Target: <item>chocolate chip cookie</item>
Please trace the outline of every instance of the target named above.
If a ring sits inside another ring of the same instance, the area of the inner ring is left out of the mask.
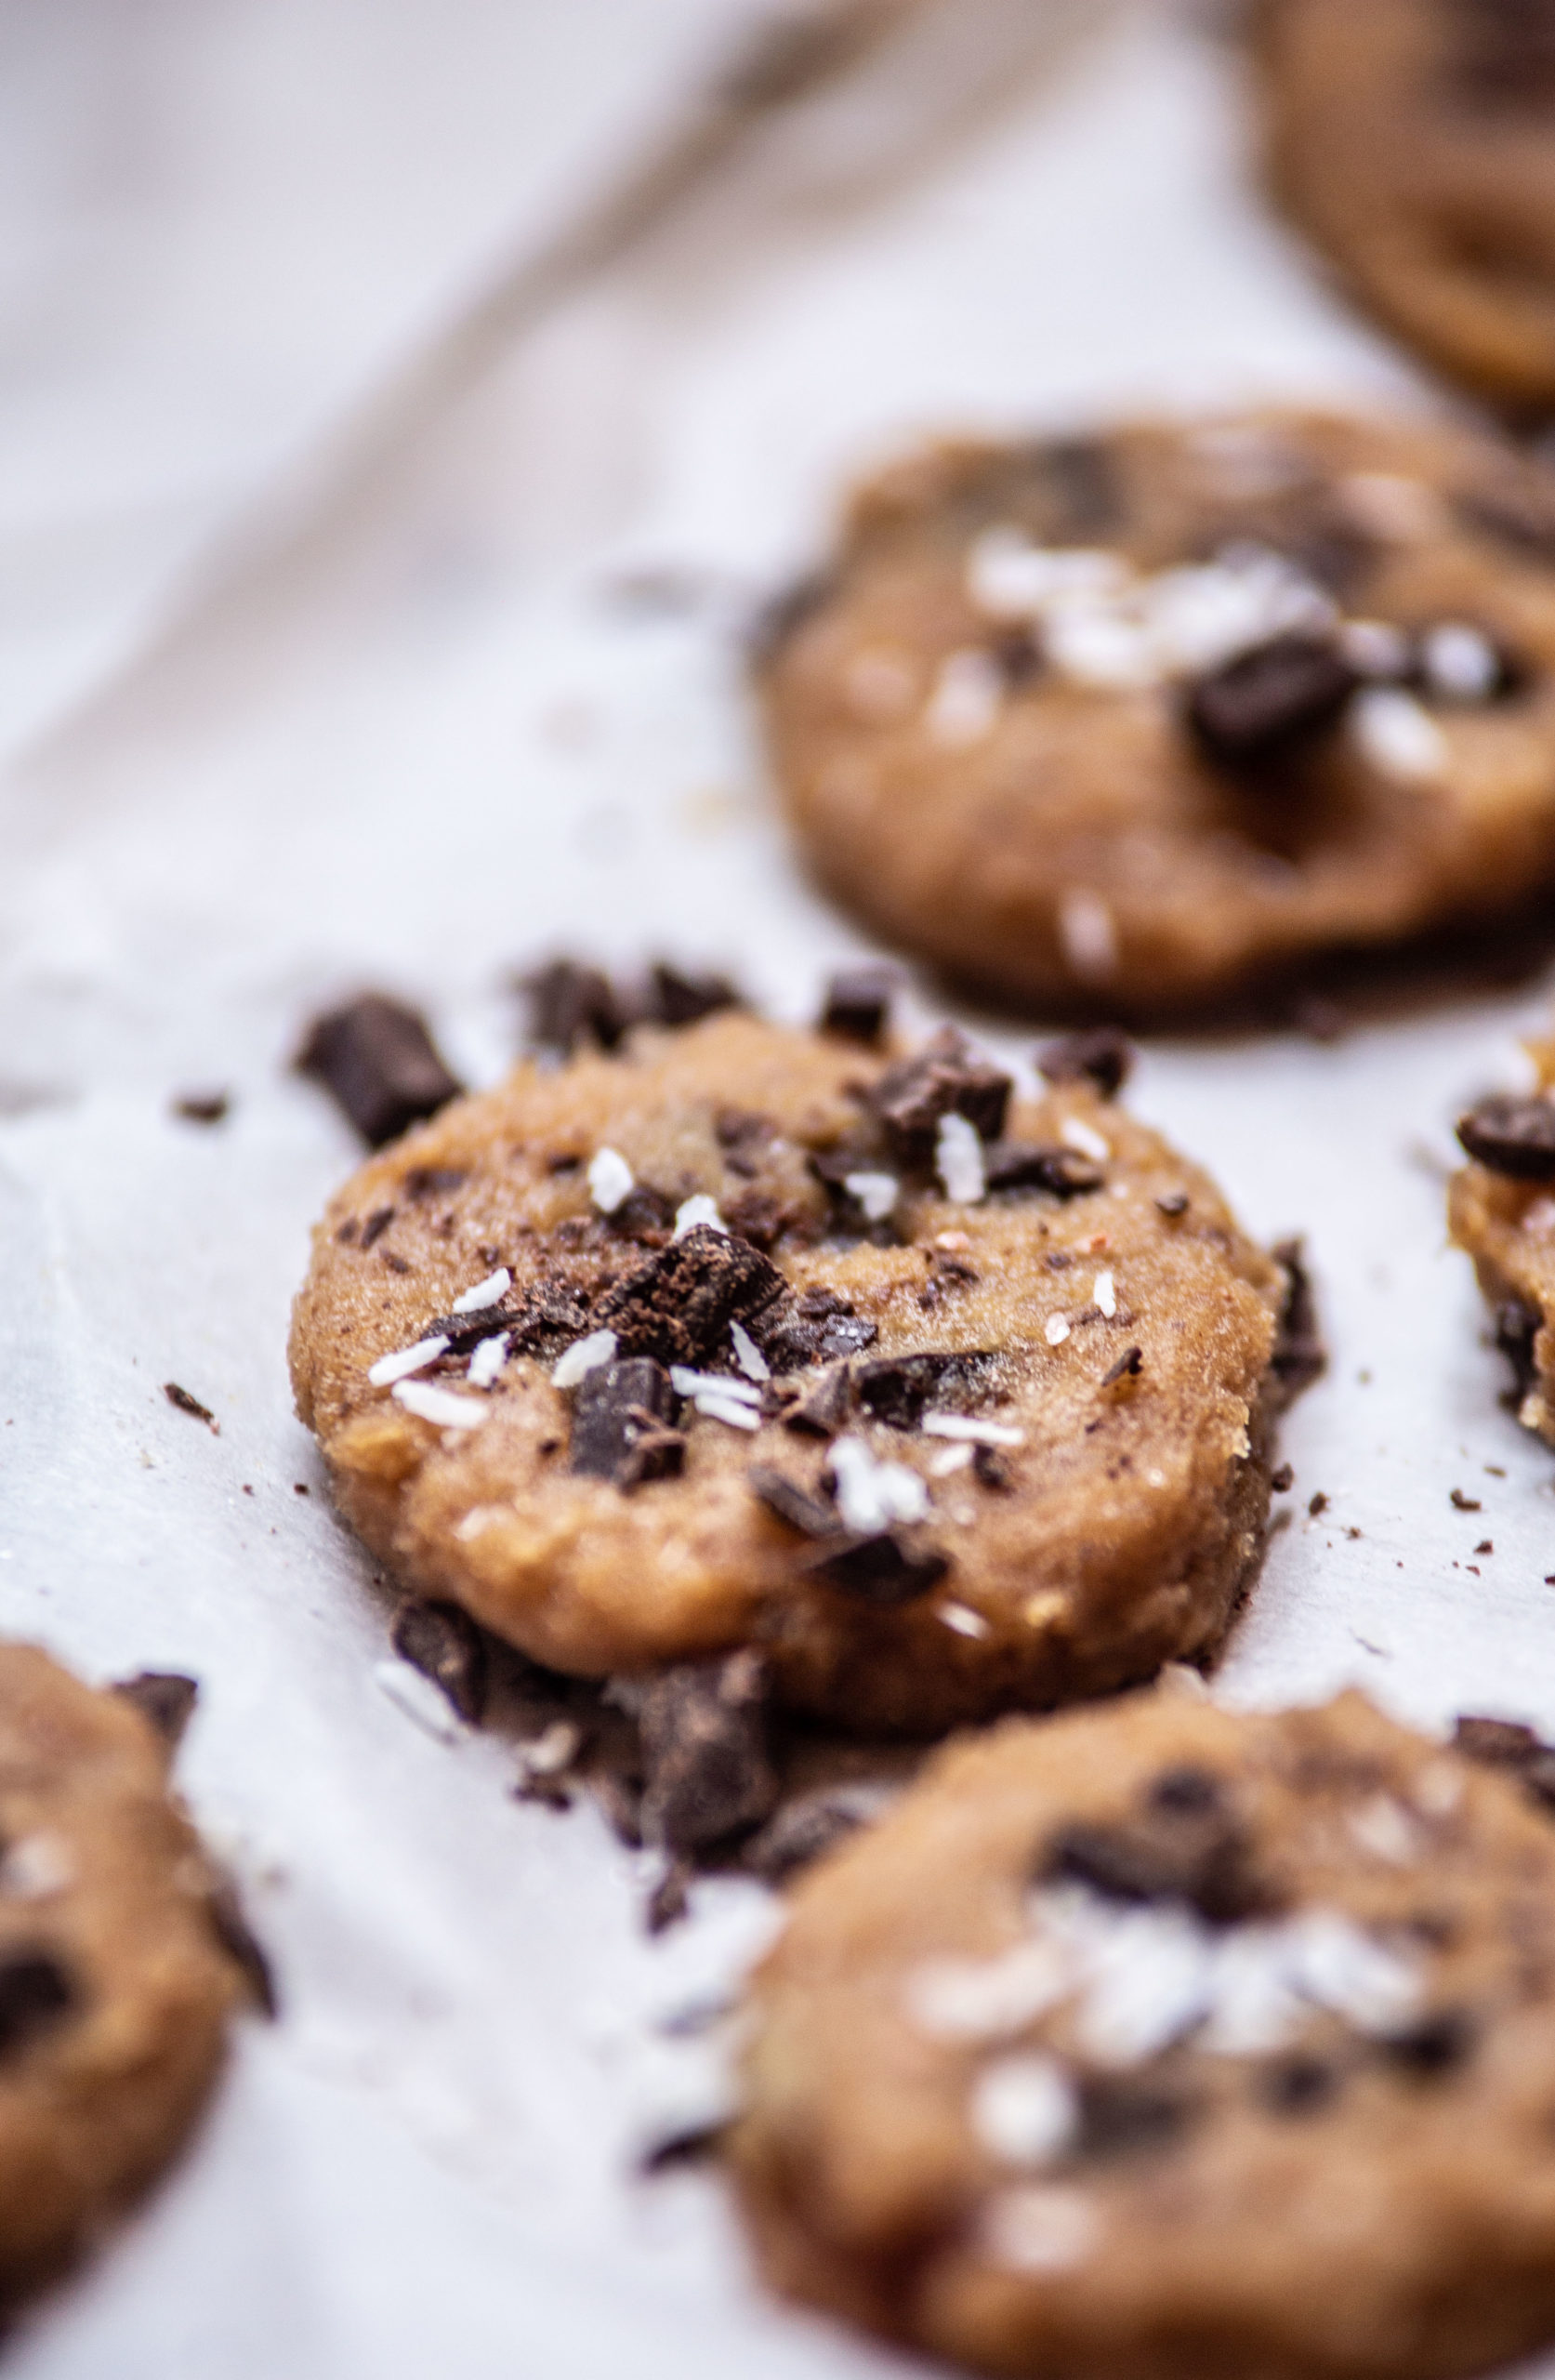
[[[953,973],[1016,1001],[1149,1019],[1219,1006],[1330,956],[1373,950],[1528,906],[1555,874],[1555,480],[1512,450],[1453,429],[1326,415],[1269,412],[1183,425],[1144,422],[1083,440],[933,446],[886,472],[855,498],[835,562],[772,613],[758,641],[757,676],[776,775],[804,851],[822,881],[885,934]]]
[[[1497,1343],[1512,1367],[1516,1408],[1522,1423],[1555,1446],[1555,1040],[1528,1044],[1536,1072],[1536,1087],[1527,1093],[1491,1093],[1459,1118],[1458,1137],[1469,1161],[1453,1177],[1448,1193],[1449,1226],[1454,1242],[1472,1258],[1481,1289],[1493,1312]]]
[[[124,1693],[94,1693],[33,1646],[0,1645],[0,2310],[64,2268],[165,2167],[194,2123],[222,2063],[227,2017],[243,1995],[252,1950],[223,1885],[168,1791],[169,1727],[181,1680],[140,1680]]]
[[[649,1030],[560,1066],[522,1065],[501,1090],[457,1104],[364,1167],[329,1206],[295,1311],[291,1355],[298,1412],[319,1437],[342,1509],[371,1547],[422,1595],[445,1598],[547,1668],[585,1676],[637,1675],[749,1647],[761,1655],[780,1700],[858,1729],[912,1731],[1109,1689],[1214,1648],[1258,1563],[1270,1490],[1270,1428],[1296,1357],[1279,1332],[1292,1276],[1245,1239],[1212,1183],[1109,1099],[1106,1053],[1034,1098],[948,1028],[914,1051],[867,1046],[851,1028],[808,1034],[727,1012],[674,1035]]]
[[[1410,1733],[1351,1693],[1325,1708],[1246,1717],[1159,1693],[1041,1724],[1015,1722],[942,1754],[887,1817],[814,1870],[796,1889],[786,1929],[751,1986],[745,2112],[731,2140],[739,2193],[762,2264],[776,2285],[903,2342],[1000,2375],[1106,2373],[1109,2380],[1200,2380],[1214,2373],[1293,2380],[1446,2380],[1522,2356],[1555,2335],[1555,1830],[1516,1776]]]
[[[1279,199],[1361,300],[1428,359],[1471,388],[1513,409],[1547,411],[1555,396],[1555,8],[1548,0],[1258,0],[1253,16],[1265,105],[1269,168]]]

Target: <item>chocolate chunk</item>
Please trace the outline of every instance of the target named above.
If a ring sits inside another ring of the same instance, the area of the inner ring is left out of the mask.
[[[1282,1408],[1287,1407],[1326,1369],[1327,1353],[1321,1332],[1311,1282],[1304,1263],[1304,1242],[1298,1236],[1277,1244],[1270,1253],[1285,1274],[1286,1289],[1277,1324],[1271,1366],[1280,1388]]]
[[[1266,2069],[1258,2078],[1258,2096],[1275,2114],[1300,2115],[1314,2111],[1333,2098],[1341,2079],[1333,2066],[1311,2055],[1296,2054]]]
[[[759,1656],[747,1650],[720,1659],[675,1667],[652,1678],[643,1689],[639,1717],[646,1776],[642,1810],[643,1838],[677,1856],[698,1852],[754,1828],[768,1817],[776,1804],[779,1784],[769,1755],[766,1717],[766,1675]]]
[[[676,1404],[667,1372],[652,1358],[640,1356],[595,1367],[581,1382],[573,1402],[569,1469],[575,1474],[607,1479],[625,1492],[652,1480],[679,1474],[684,1460],[685,1439],[670,1426]]]
[[[1182,2096],[1145,2082],[1120,2077],[1091,2075],[1081,2083],[1080,2121],[1076,2148],[1080,2156],[1100,2158],[1159,2149],[1180,2136],[1193,2117],[1193,2104]]]
[[[115,1683],[112,1691],[135,1706],[171,1749],[178,1747],[193,1711],[199,1689],[196,1680],[179,1673],[141,1673]]]
[[[1420,2079],[1437,2078],[1460,2067],[1471,2054],[1476,2030],[1468,2014],[1460,2009],[1440,2009],[1425,2015],[1402,2030],[1387,2035],[1380,2045],[1389,2060]]]
[[[1150,1787],[1149,1799],[1153,1807],[1197,1818],[1222,1808],[1224,1797],[1221,1781],[1213,1771],[1192,1764],[1181,1764],[1163,1771]]]
[[[592,1040],[602,1050],[614,1050],[624,1036],[627,1021],[617,995],[607,975],[592,966],[560,957],[536,972],[519,980],[519,986],[530,1002],[530,1038],[541,1047],[570,1056],[582,1041]]]
[[[746,1476],[752,1493],[779,1518],[807,1536],[819,1540],[840,1535],[842,1527],[835,1506],[813,1497],[784,1474],[769,1466],[752,1466]]]
[[[1456,1722],[1453,1748],[1465,1756],[1483,1765],[1521,1767],[1545,1748],[1533,1726],[1491,1716],[1460,1715]]]
[[[762,604],[746,632],[746,649],[751,663],[758,668],[771,664],[797,629],[829,602],[837,583],[834,573],[817,570],[801,577]]]
[[[715,1132],[729,1169],[749,1180],[758,1172],[763,1153],[778,1134],[779,1128],[774,1118],[765,1114],[723,1106],[714,1117]]]
[[[398,1210],[392,1205],[386,1205],[373,1210],[366,1219],[362,1228],[360,1244],[364,1252],[372,1249],[394,1221]]]
[[[1360,681],[1354,670],[1330,644],[1307,637],[1287,634],[1240,655],[1193,682],[1185,707],[1188,725],[1206,758],[1222,766],[1240,770],[1285,759],[1332,726]]]
[[[567,1283],[552,1278],[531,1285],[515,1311],[507,1315],[498,1328],[511,1328],[510,1348],[514,1354],[541,1355],[556,1352],[589,1332],[593,1326],[586,1296]]]
[[[1010,625],[992,636],[988,647],[1008,687],[1017,689],[1030,682],[1042,669],[1045,656],[1041,643],[1030,628]]]
[[[815,1575],[873,1605],[890,1609],[916,1600],[936,1585],[951,1567],[946,1554],[911,1531],[897,1529],[875,1535],[851,1535],[812,1559],[807,1567]]]
[[[973,1474],[979,1484],[994,1492],[1008,1492],[1013,1488],[1013,1474],[1007,1459],[992,1447],[978,1444],[973,1449],[972,1465]]]
[[[461,1607],[448,1601],[411,1597],[402,1604],[392,1622],[390,1636],[395,1652],[441,1688],[457,1715],[475,1726],[484,1717],[488,1690],[488,1662],[485,1640],[476,1624]]]
[[[413,1124],[434,1115],[462,1091],[463,1086],[446,1066],[433,1044],[425,1021],[417,1012],[386,996],[366,993],[346,1006],[315,1019],[295,1063],[297,1070],[321,1082],[371,1147],[378,1147],[397,1138]]]
[[[1481,1500],[1469,1498],[1461,1488],[1456,1488],[1451,1490],[1449,1501],[1456,1510],[1466,1513],[1478,1513],[1482,1508]]]
[[[236,1887],[229,1877],[216,1873],[206,1899],[206,1912],[214,1936],[242,1974],[254,2003],[266,2017],[273,2020],[279,2012],[279,1997],[270,1959],[249,1924]]]
[[[878,1359],[854,1367],[853,1381],[860,1405],[876,1420],[903,1430],[918,1427],[925,1410],[954,1400],[976,1396],[986,1390],[1000,1362],[995,1354],[979,1351],[921,1353]]]
[[[1459,0],[1456,11],[1458,39],[1453,64],[1455,87],[1460,97],[1480,108],[1543,112],[1555,94],[1555,18],[1547,0]]]
[[[1538,1380],[1535,1343],[1543,1320],[1538,1311],[1514,1299],[1502,1302],[1495,1308],[1495,1344],[1510,1365],[1515,1383],[1509,1402],[1518,1407]]]
[[[696,1367],[727,1346],[731,1322],[738,1319],[760,1343],[760,1318],[786,1294],[784,1279],[770,1261],[747,1242],[700,1224],[608,1292],[597,1307],[592,1327],[615,1330],[620,1355],[652,1355],[662,1363]]]
[[[230,1095],[224,1091],[186,1094],[177,1097],[173,1104],[173,1111],[180,1119],[204,1126],[214,1126],[224,1120],[229,1113],[231,1104]]]
[[[1162,1799],[1159,1780],[1143,1813],[1114,1823],[1076,1821],[1062,1829],[1050,1846],[1047,1873],[1086,1884],[1108,1897],[1128,1901],[1181,1900],[1212,1924],[1232,1924],[1269,1910],[1270,1891],[1254,1871],[1248,1840],[1225,1804],[1218,1784],[1206,1773],[1206,1798],[1200,1799],[1201,1787]]]
[[[793,1431],[825,1438],[835,1436],[846,1429],[853,1408],[853,1392],[851,1368],[845,1360],[826,1371],[815,1387],[784,1416],[784,1426]]]
[[[1555,1102],[1542,1096],[1494,1093],[1482,1100],[1457,1121],[1457,1138],[1469,1157],[1504,1176],[1522,1181],[1544,1182],[1555,1179]]]
[[[856,1833],[870,1815],[865,1795],[840,1788],[809,1793],[779,1811],[745,1849],[744,1866],[771,1884],[781,1884],[833,1849],[838,1843]]]
[[[1075,1033],[1048,1046],[1038,1052],[1037,1065],[1044,1079],[1055,1086],[1088,1080],[1104,1099],[1114,1099],[1128,1078],[1135,1059],[1132,1045],[1122,1032],[1113,1027],[1097,1027]]]
[[[1320,1516],[1328,1509],[1330,1499],[1324,1491],[1318,1491],[1309,1500],[1308,1512],[1310,1516],[1315,1518]]]
[[[415,1203],[431,1197],[452,1194],[463,1186],[468,1178],[468,1170],[455,1168],[419,1166],[411,1169],[403,1177],[402,1185],[405,1196]]]
[[[41,1950],[10,1950],[0,1960],[0,2059],[16,2056],[69,2013],[75,2003],[76,1992],[68,1971],[53,1954]]]
[[[1127,1379],[1140,1377],[1143,1368],[1142,1349],[1135,1344],[1119,1355],[1102,1377],[1099,1386],[1104,1389],[1117,1385]]]
[[[1021,459],[1023,471],[1036,482],[1041,506],[1041,526],[1047,541],[1059,544],[1081,544],[1116,532],[1127,524],[1127,511],[1122,477],[1113,451],[1102,441],[1078,437],[1035,442],[1023,450]]]
[[[176,1382],[164,1382],[164,1394],[169,1403],[178,1410],[204,1422],[216,1434],[219,1435],[219,1427],[212,1411]]]
[[[878,1119],[893,1156],[902,1163],[925,1167],[933,1160],[940,1121],[947,1113],[957,1112],[972,1123],[986,1143],[999,1139],[1013,1082],[1008,1077],[979,1056],[966,1038],[951,1026],[942,1027],[917,1053],[889,1067],[867,1093],[867,1104]]]
[[[813,1362],[844,1359],[873,1344],[877,1336],[877,1326],[857,1316],[850,1302],[825,1288],[812,1288],[793,1300],[769,1309],[755,1335],[766,1359],[776,1373],[801,1369]]]
[[[1062,1199],[1094,1193],[1104,1185],[1106,1175],[1095,1162],[1066,1145],[1034,1144],[1001,1139],[989,1145],[984,1152],[985,1178],[990,1192],[1023,1190],[1045,1191]]]
[[[1555,482],[1544,474],[1535,477],[1531,472],[1460,493],[1455,505],[1459,517],[1469,529],[1484,534],[1525,558],[1555,565]]]
[[[1288,1461],[1285,1461],[1271,1474],[1271,1487],[1273,1493],[1282,1494],[1288,1492],[1295,1483],[1295,1469]]]
[[[422,1341],[441,1336],[448,1341],[444,1357],[461,1357],[468,1355],[485,1339],[514,1329],[516,1318],[514,1310],[501,1303],[471,1312],[438,1316],[422,1325],[419,1335]]]
[[[864,966],[834,972],[828,981],[819,1025],[820,1029],[870,1046],[877,1045],[883,1038],[888,1025],[895,981],[894,970],[878,966]]]
[[[787,1231],[805,1220],[802,1210],[783,1200],[755,1188],[744,1191],[724,1202],[724,1217],[732,1233],[766,1252],[775,1246]]]
[[[669,1027],[683,1027],[717,1012],[743,1005],[741,995],[731,980],[716,973],[690,974],[662,961],[653,964],[650,974],[652,1020]]]

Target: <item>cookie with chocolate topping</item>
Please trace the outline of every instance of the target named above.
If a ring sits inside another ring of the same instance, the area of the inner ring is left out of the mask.
[[[855,496],[825,594],[759,654],[757,676],[777,780],[804,852],[824,882],[885,934],[958,977],[1021,1003],[1145,1020],[1227,1006],[1330,959],[1393,946],[1527,907],[1555,881],[1555,478],[1530,459],[1457,429],[1334,415],[1272,412],[1117,428],[1090,442],[1081,503],[1074,474],[1074,444],[934,445],[889,470]]]
[[[1512,1765],[1410,1733],[1351,1692],[1324,1708],[1247,1716],[1163,1691],[1040,1724],[1018,1721],[940,1754],[890,1811],[799,1880],[783,1936],[749,1986],[743,2111],[731,2141],[734,2182],[759,2258],[774,2285],[911,2347],[995,2374],[1106,2373],[1112,2380],[1177,2380],[1253,2373],[1277,2380],[1448,2380],[1523,2358],[1555,2334],[1555,1831]]]
[[[1438,367],[1491,399],[1522,412],[1547,411],[1555,397],[1555,8],[1546,0],[1259,0],[1252,14],[1262,86],[1270,176],[1282,204],[1362,302]]]
[[[1245,1239],[1212,1183],[1108,1097],[1122,1068],[1074,1069],[1035,1098],[948,1029],[916,1048],[775,1027],[731,1011],[670,1034],[651,1027],[560,1067],[522,1066],[501,1090],[456,1104],[362,1169],[320,1223],[291,1337],[297,1408],[319,1437],[343,1512],[419,1596],[454,1604],[541,1664],[576,1676],[643,1676],[752,1649],[777,1701],[862,1730],[918,1731],[1108,1690],[1216,1648],[1261,1554],[1287,1272]],[[430,1203],[405,1194],[429,1170],[457,1184]]]
[[[1522,1424],[1555,1444],[1555,1039],[1526,1044],[1535,1070],[1535,1086],[1525,1093],[1489,1092],[1458,1118],[1457,1136],[1469,1161],[1448,1184],[1448,1219],[1452,1238],[1473,1261],[1479,1286],[1493,1314],[1496,1344],[1512,1368],[1512,1403]]]
[[[228,2020],[260,1960],[231,1895],[168,1791],[168,1762],[193,1692],[187,1679],[138,1677],[122,1692],[93,1692],[33,1646],[0,1645],[0,2314],[63,2269],[125,2210],[172,2158],[200,2115],[222,2063]]]

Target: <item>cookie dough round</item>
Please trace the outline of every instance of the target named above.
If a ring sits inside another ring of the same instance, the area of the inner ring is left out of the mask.
[[[1215,1008],[1328,957],[1367,951],[1526,906],[1555,876],[1555,480],[1511,450],[1447,427],[1272,411],[1188,423],[1143,422],[1083,441],[933,446],[889,470],[856,496],[834,566],[775,611],[758,647],[757,677],[776,776],[805,853],[824,883],[885,934],[952,973],[1021,1003],[1145,1019]]]
[[[1387,1721],[1355,1693],[1322,1709],[1246,1717],[1159,1693],[1045,1723],[1015,1722],[943,1753],[894,1809],[797,1886],[784,1934],[751,1983],[744,2111],[731,2141],[738,2188],[764,2269],[778,2286],[903,2342],[997,2374],[1105,2374],[1108,2380],[1181,2380],[1255,2373],[1264,2380],[1448,2380],[1525,2354],[1555,2334],[1555,1833],[1516,1782]]]
[[[1555,1040],[1528,1043],[1536,1076],[1535,1088],[1526,1094],[1491,1094],[1460,1118],[1459,1136],[1469,1159],[1448,1184],[1448,1216],[1452,1239],[1473,1259],[1479,1285],[1493,1312],[1497,1343],[1513,1368],[1520,1421],[1555,1446]]]
[[[1547,410],[1555,396],[1555,13],[1545,0],[1259,0],[1253,20],[1264,96],[1269,169],[1279,199],[1361,299],[1424,356],[1466,384],[1510,408]]]
[[[373,1549],[421,1591],[449,1598],[539,1662],[583,1676],[639,1673],[748,1646],[761,1650],[785,1703],[859,1728],[916,1730],[1107,1690],[1216,1646],[1262,1551],[1283,1271],[1244,1237],[1210,1181],[1083,1079],[1028,1100],[950,1031],[906,1057],[731,1014],[550,1070],[523,1065],[501,1090],[460,1103],[364,1167],[328,1208],[295,1312],[291,1361],[299,1413],[319,1436],[343,1511]]]
[[[167,2163],[199,2115],[222,2062],[227,2017],[244,1992],[244,1978],[222,1937],[220,1886],[191,1827],[168,1793],[168,1745],[127,1699],[90,1690],[33,1646],[0,1645],[0,2309],[65,2268]]]

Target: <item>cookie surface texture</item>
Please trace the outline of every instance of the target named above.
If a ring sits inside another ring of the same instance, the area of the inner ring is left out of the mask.
[[[89,1689],[32,1646],[0,1646],[0,2307],[60,2271],[158,2174],[189,2132],[221,2066],[227,2017],[244,1990],[238,1969],[222,1945],[212,1912],[217,1883],[191,1829],[167,1793],[168,1745],[125,1699]]]
[[[1447,1194],[1450,1236],[1473,1260],[1478,1282],[1492,1314],[1496,1343],[1511,1367],[1518,1419],[1555,1447],[1555,1040],[1527,1044],[1536,1073],[1536,1087],[1526,1095],[1491,1094],[1459,1119],[1459,1139],[1469,1160],[1452,1179]]]
[[[1546,0],[1369,0],[1358,9],[1340,0],[1262,0],[1254,19],[1264,89],[1269,169],[1278,197],[1364,303],[1428,359],[1466,384],[1511,407],[1546,409],[1555,396],[1555,12]]]
[[[1209,1180],[1083,1080],[1030,1100],[950,1031],[903,1057],[731,1014],[550,1071],[524,1065],[499,1090],[458,1104],[361,1170],[316,1227],[311,1272],[296,1305],[291,1356],[299,1412],[319,1436],[343,1511],[375,1551],[420,1591],[450,1597],[525,1654],[574,1675],[637,1673],[749,1645],[764,1653],[783,1701],[857,1727],[915,1730],[1107,1689],[1216,1646],[1258,1559],[1269,1494],[1272,1354],[1285,1276],[1244,1237]]]
[[[1396,945],[1526,906],[1555,871],[1555,479],[1510,450],[1456,430],[1325,415],[1270,413],[1179,424],[1142,422],[1088,440],[927,448],[858,494],[832,569],[772,615],[755,665],[776,778],[804,853],[822,882],[893,941],[1015,1003],[1147,1020],[1223,1007],[1324,960]]]
[[[1445,2380],[1526,2353],[1555,2332],[1555,1831],[1511,1782],[1389,1722],[1353,1693],[1323,1710],[1243,1717],[1158,1692],[1047,1722],[1015,1721],[941,1755],[892,1812],[798,1885],[785,1932],[751,1983],[744,2112],[732,2138],[734,2175],[762,2265],[776,2285],[899,2339],[995,2374],[1158,2380],[1254,2373],[1261,2380]]]

